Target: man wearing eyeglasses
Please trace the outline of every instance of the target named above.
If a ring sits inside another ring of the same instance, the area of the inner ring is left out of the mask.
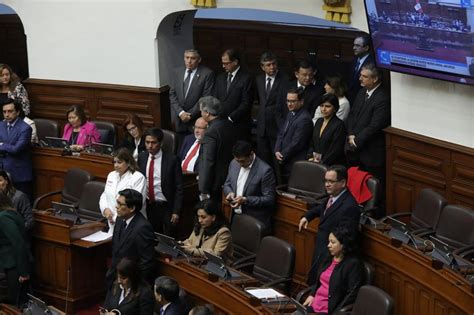
[[[350,226],[355,234],[357,234],[360,211],[357,202],[347,188],[347,171],[345,167],[340,165],[333,165],[326,170],[325,177],[325,186],[328,197],[320,204],[308,210],[304,216],[300,219],[299,226],[299,232],[302,228],[306,229],[310,221],[317,217],[320,218],[311,268],[308,277],[308,284],[312,285],[315,280],[317,271],[322,262],[330,255],[327,247],[330,231],[339,224],[344,221]]]
[[[179,157],[181,161],[182,172],[199,172],[199,155],[202,138],[203,139],[206,128],[207,130],[208,123],[203,119],[205,118],[200,117],[196,121],[193,127],[194,133],[185,137],[179,153]]]

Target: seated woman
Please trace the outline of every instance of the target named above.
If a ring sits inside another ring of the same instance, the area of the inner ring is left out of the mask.
[[[14,208],[10,199],[5,192],[0,192],[0,270],[4,270],[6,276],[7,290],[7,303],[19,306],[27,302],[27,290],[28,286],[26,283],[30,277],[32,256],[31,256],[25,230],[25,225],[22,217]]]
[[[124,140],[119,147],[124,147],[130,150],[134,159],[137,160],[140,153],[146,151],[145,143],[144,130],[144,125],[142,120],[135,114],[127,114],[127,115],[123,123],[123,128],[126,135]]]
[[[217,256],[221,256],[225,262],[230,262],[233,256],[232,238],[230,229],[226,226],[224,217],[218,204],[210,200],[203,200],[198,203],[196,207],[197,211],[197,221],[195,224],[194,230],[188,238],[182,242],[182,249],[188,254],[198,257],[205,257],[204,251],[208,251]]]
[[[117,215],[116,205],[116,199],[119,191],[129,188],[136,190],[142,194],[143,198],[143,206],[141,212],[145,214],[146,179],[138,170],[138,166],[136,162],[133,158],[129,150],[125,148],[121,148],[114,152],[114,170],[108,174],[104,191],[101,196],[99,202],[99,206],[103,216],[108,219],[109,227],[109,233],[112,235]]]
[[[26,194],[16,189],[11,182],[9,174],[5,170],[0,170],[0,191],[6,194],[11,200],[14,207],[17,211],[22,217],[25,224],[25,228],[27,233],[31,231],[34,225],[34,221],[31,204]]]
[[[340,75],[334,75],[326,77],[326,82],[324,86],[326,93],[333,94],[338,98],[339,104],[339,108],[336,113],[337,117],[343,121],[347,120],[350,110],[350,104],[348,100],[345,96],[347,89],[346,85]],[[313,120],[314,124],[318,118],[322,118],[322,114],[320,108],[317,108],[314,115]]]
[[[316,288],[314,292],[308,296],[303,305],[308,306],[308,311],[320,314],[332,314],[344,306],[354,303],[359,289],[362,284],[364,276],[363,271],[362,264],[355,254],[355,246],[354,233],[348,225],[342,224],[335,227],[329,235],[329,240],[328,247],[330,255],[327,260],[323,263],[317,273]]]
[[[0,64],[1,87],[0,96],[0,101],[3,105],[8,99],[12,99],[19,102],[26,116],[29,116],[30,112],[30,103],[28,98],[28,94],[24,86],[21,84],[20,79],[12,70],[11,67],[5,64]]]
[[[328,166],[339,164],[343,165],[346,164],[346,160],[344,150],[347,134],[344,123],[335,115],[339,108],[338,98],[332,94],[326,94],[321,97],[319,107],[322,117],[317,120],[314,126],[312,141],[309,150],[310,160],[318,163],[322,163]]]
[[[82,107],[77,105],[73,105],[68,109],[67,114],[68,123],[64,126],[64,130],[62,138],[67,140],[70,146],[73,151],[82,151],[86,145],[89,145],[94,142],[100,142],[100,134],[95,124],[91,122],[87,121],[85,113]]]
[[[139,315],[153,315],[155,301],[152,289],[141,279],[136,262],[128,258],[122,258],[117,265],[117,278],[112,287],[107,293],[104,305],[105,310],[101,309],[101,314]]]

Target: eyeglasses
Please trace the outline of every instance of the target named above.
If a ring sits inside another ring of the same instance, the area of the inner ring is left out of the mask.
[[[287,103],[290,104],[294,104],[300,101],[298,100],[291,100],[287,99]]]
[[[336,183],[342,181],[340,180],[326,180],[326,178],[323,182],[326,184],[332,185]]]
[[[137,126],[133,126],[135,127],[132,127],[126,130],[129,132],[131,132],[137,130]]]

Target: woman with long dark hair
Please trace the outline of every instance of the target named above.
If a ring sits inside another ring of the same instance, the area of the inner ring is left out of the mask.
[[[143,122],[138,115],[134,114],[127,114],[127,115],[122,125],[125,132],[125,136],[123,141],[120,147],[124,147],[130,150],[135,160],[137,160],[140,153],[146,151],[145,142],[144,130],[144,126]]]
[[[224,216],[218,204],[208,199],[199,202],[196,207],[197,213],[196,221],[194,229],[189,238],[182,242],[182,249],[188,254],[199,257],[204,257],[205,255],[204,251],[208,251],[217,256],[221,256],[227,263],[231,260],[233,255],[232,238],[230,229],[226,225]]]
[[[6,100],[11,99],[19,102],[26,116],[29,116],[30,112],[30,103],[28,98],[28,94],[24,86],[21,84],[20,79],[16,73],[14,73],[11,67],[5,64],[0,64],[0,79],[1,83],[0,100],[1,103],[5,103]]]
[[[4,170],[0,170],[0,192],[4,193],[11,199],[13,206],[23,218],[25,224],[25,228],[27,232],[31,231],[34,225],[34,221],[31,204],[26,194],[16,189],[13,185],[10,178],[9,174]]]

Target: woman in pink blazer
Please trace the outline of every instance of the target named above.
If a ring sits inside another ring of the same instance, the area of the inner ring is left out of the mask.
[[[84,147],[94,142],[100,142],[100,134],[95,124],[91,122],[87,121],[85,113],[81,106],[73,105],[67,112],[68,123],[64,126],[63,139],[67,139],[68,143],[73,151],[80,151],[84,150]]]

